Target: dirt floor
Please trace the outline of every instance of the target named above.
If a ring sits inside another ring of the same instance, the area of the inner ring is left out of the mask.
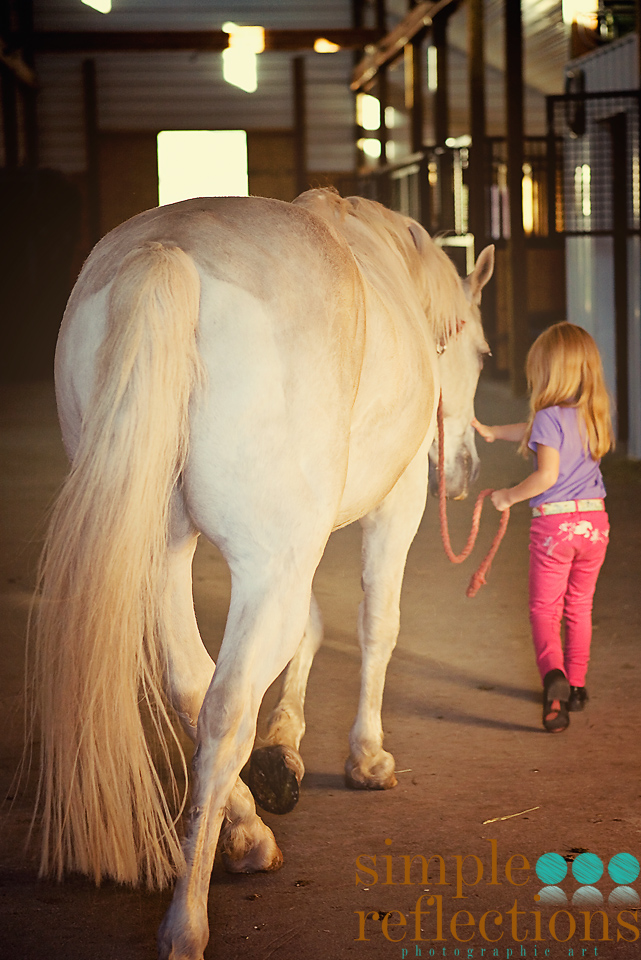
[[[641,739],[639,735],[641,586],[639,570],[641,519],[641,473],[638,466],[614,459],[605,466],[613,538],[597,592],[589,706],[562,735],[545,734],[540,723],[540,698],[527,619],[528,508],[514,507],[507,536],[494,563],[489,582],[474,600],[465,599],[467,581],[495,531],[499,515],[491,508],[485,511],[480,542],[471,560],[459,567],[450,566],[441,548],[435,502],[431,500],[409,558],[403,595],[401,637],[388,672],[383,714],[387,748],[396,756],[399,783],[395,790],[365,794],[345,789],[342,773],[359,685],[359,654],[354,632],[360,595],[358,526],[332,536],[316,578],[316,592],[326,621],[326,640],[312,670],[307,703],[308,732],[301,747],[307,770],[298,807],[286,817],[265,815],[285,856],[284,869],[272,875],[227,876],[217,862],[210,891],[211,940],[205,957],[229,960],[402,960],[416,957],[515,958],[599,957],[620,960],[641,959],[641,913],[607,904],[614,885],[606,869],[612,856],[624,852],[641,860]],[[31,786],[2,809],[0,863],[0,959],[5,960],[154,960],[155,933],[171,893],[151,894],[104,884],[99,890],[77,876],[59,884],[36,879],[35,855],[24,850],[32,799]],[[25,622],[46,510],[65,472],[50,384],[2,388],[2,542],[0,548],[0,797],[12,796],[11,782],[20,756]],[[195,566],[196,605],[202,632],[214,653],[223,629],[229,585],[225,564],[210,545],[200,545]],[[482,487],[517,483],[527,470],[510,445],[482,445]],[[588,850],[607,865],[603,877],[590,883],[605,897],[605,912],[597,914],[597,902],[570,903],[579,883],[572,875],[572,860]],[[543,885],[533,869],[541,855],[558,852],[571,868],[559,885],[569,899],[565,909],[534,898]],[[488,422],[508,422],[523,415],[523,405],[512,400],[506,386],[484,381],[479,389],[477,413]],[[466,540],[472,505],[470,501],[449,506],[454,547]],[[433,859],[426,883],[417,860],[406,877],[404,856],[442,856],[443,874]],[[641,878],[635,878],[628,899],[641,895]]]

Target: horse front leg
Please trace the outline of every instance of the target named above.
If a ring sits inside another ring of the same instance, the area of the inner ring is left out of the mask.
[[[299,797],[299,787],[304,775],[304,764],[299,752],[299,746],[305,731],[304,706],[307,684],[314,657],[321,644],[323,636],[322,616],[316,600],[312,593],[309,616],[303,637],[295,654],[284,674],[279,701],[270,714],[263,746],[254,749],[250,762],[248,781],[252,794],[261,807],[271,813],[282,814],[290,812],[295,806]]]
[[[383,749],[383,733],[381,715],[386,670],[397,640],[400,624],[400,596],[407,554],[425,508],[428,472],[427,447],[425,443],[384,501],[361,521],[363,529],[363,572],[362,579],[364,598],[359,608],[358,634],[362,658],[361,685],[358,712],[350,734],[350,754],[346,762],[345,773],[347,786],[357,789],[387,789],[396,786],[393,755]]]
[[[158,939],[160,960],[201,960],[208,939],[207,896],[217,843],[230,797],[240,771],[249,756],[255,734],[258,710],[264,693],[294,654],[304,627],[309,605],[313,568],[306,580],[281,577],[259,586],[259,578],[253,573],[240,579],[232,575],[232,596],[227,626],[213,680],[204,698],[198,719],[196,747],[193,764],[193,790],[189,824],[184,844],[186,870],[177,882],[172,902],[160,928]]]

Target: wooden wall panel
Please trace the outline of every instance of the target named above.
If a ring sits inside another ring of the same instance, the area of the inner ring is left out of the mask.
[[[297,194],[294,155],[294,137],[292,131],[248,131],[247,138],[249,188],[250,195],[269,197],[291,202]]]
[[[116,226],[138,213],[158,205],[157,135],[150,133],[128,132],[102,132],[99,137],[100,211],[100,228],[103,235]]]

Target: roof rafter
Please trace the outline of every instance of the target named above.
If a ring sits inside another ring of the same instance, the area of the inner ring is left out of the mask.
[[[357,91],[369,85],[380,68],[394,59],[411,40],[422,30],[432,24],[434,16],[449,7],[452,13],[460,0],[437,0],[433,2],[424,1],[417,3],[395,28],[366,51],[364,56],[355,68],[352,76],[351,89]]]
[[[229,35],[221,30],[141,31],[103,31],[65,32],[60,31],[36,32],[34,36],[34,53],[108,52],[196,51],[201,52],[220,52],[228,47]],[[362,49],[382,38],[382,31],[368,28],[350,29],[275,29],[265,28],[265,51],[300,52],[313,49],[315,40],[323,38],[337,44],[343,49]]]

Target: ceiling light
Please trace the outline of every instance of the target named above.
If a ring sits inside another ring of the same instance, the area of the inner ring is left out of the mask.
[[[340,51],[340,45],[332,42],[324,38],[317,38],[314,43],[313,48],[316,53],[334,53]]]
[[[562,18],[564,23],[569,24],[575,22],[584,26],[596,28],[597,22],[598,0],[562,0]]]
[[[222,31],[229,34],[228,49],[239,49],[256,54],[263,52],[265,48],[265,31],[263,27],[259,26],[240,26],[230,21],[226,21],[222,26]]]
[[[223,64],[223,76],[225,81],[250,93],[256,90],[258,85],[257,76],[257,55],[265,49],[265,31],[263,27],[257,26],[241,26],[229,21],[222,24],[222,30],[229,34],[228,47],[222,52]]]
[[[111,12],[112,6],[111,0],[81,0],[84,4],[104,14]]]

